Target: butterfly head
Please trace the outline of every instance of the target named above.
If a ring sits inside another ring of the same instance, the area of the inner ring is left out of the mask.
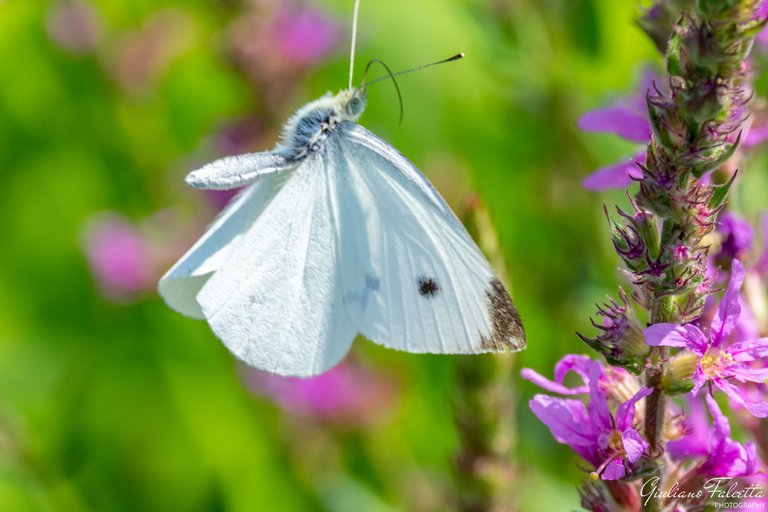
[[[366,93],[364,88],[360,87],[358,88],[344,90],[339,92],[336,98],[340,109],[340,114],[343,120],[347,120],[356,122],[364,111],[366,104]]]

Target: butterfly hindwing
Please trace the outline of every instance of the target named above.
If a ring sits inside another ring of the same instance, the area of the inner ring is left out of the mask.
[[[220,267],[243,234],[269,204],[284,182],[284,176],[270,174],[261,178],[243,190],[222,212],[201,237],[160,280],[158,290],[169,306],[181,313],[191,317],[200,319],[205,318],[195,298],[197,294],[213,273]]]
[[[477,246],[444,201],[419,171],[389,144],[357,124],[345,123],[335,141],[331,158],[337,170],[338,210],[340,214],[338,235],[345,304],[358,331],[370,339],[388,347],[415,352],[450,353],[477,353],[504,349],[521,350],[525,345],[525,336],[517,312],[504,287]]]

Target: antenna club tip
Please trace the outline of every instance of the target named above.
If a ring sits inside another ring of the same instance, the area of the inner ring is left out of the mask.
[[[463,52],[461,52],[447,59],[446,60],[445,62],[449,62],[459,60],[465,57],[465,53]]]

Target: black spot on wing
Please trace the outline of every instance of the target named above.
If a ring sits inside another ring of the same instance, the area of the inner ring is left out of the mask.
[[[370,275],[366,275],[365,279],[366,289],[374,292],[379,290],[380,286],[380,279],[374,276]]]
[[[507,291],[498,278],[494,277],[489,284],[489,288],[486,292],[487,304],[491,321],[491,337],[481,336],[481,348],[490,351],[502,351],[506,349],[513,351],[518,351],[524,349],[526,345],[526,339],[525,334],[518,311],[511,300]]]
[[[439,285],[434,278],[420,277],[417,279],[417,283],[419,294],[424,297],[433,297],[438,293],[439,289]]]

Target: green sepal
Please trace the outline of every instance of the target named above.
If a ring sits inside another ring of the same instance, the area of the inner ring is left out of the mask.
[[[724,204],[728,193],[738,173],[737,170],[725,184],[717,185],[712,187],[713,191],[712,195],[707,206],[711,209],[715,209],[719,207]]]

